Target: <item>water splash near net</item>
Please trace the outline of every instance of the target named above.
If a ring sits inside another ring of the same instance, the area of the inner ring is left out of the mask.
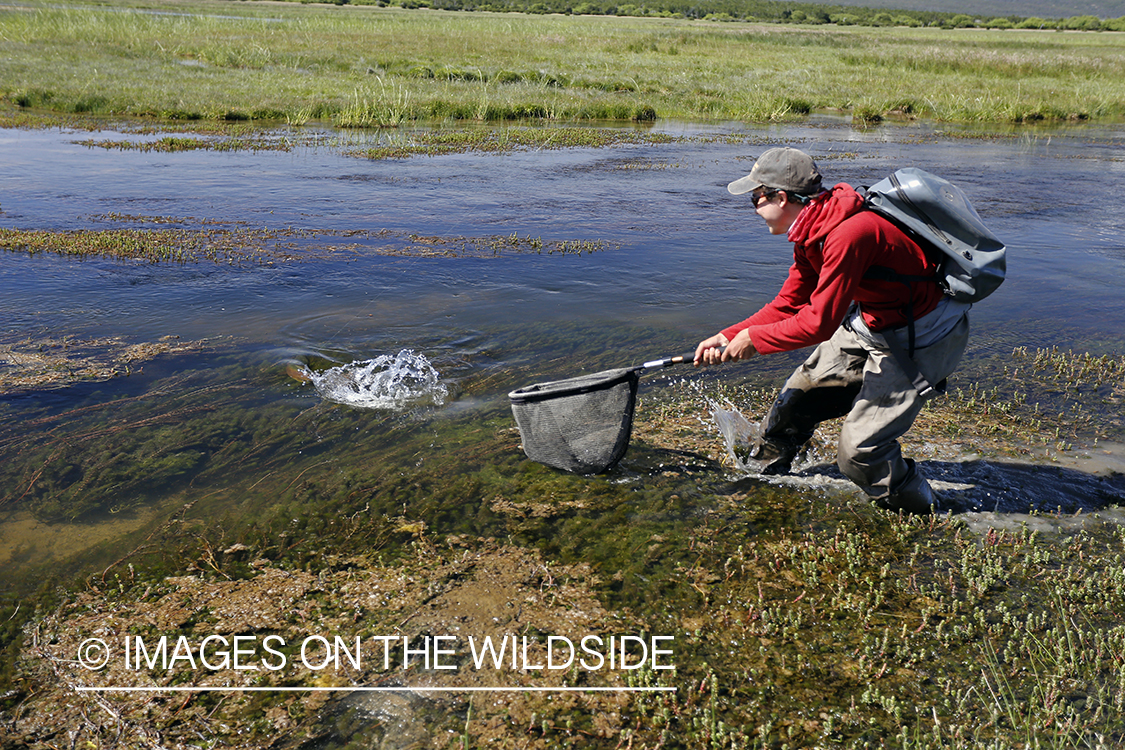
[[[752,446],[757,438],[759,426],[755,423],[750,423],[738,410],[724,408],[715,401],[708,399],[714,421],[722,435],[731,461],[738,470],[750,473],[759,473],[763,464],[750,458],[749,454]]]
[[[359,408],[400,410],[410,406],[429,404],[439,406],[444,404],[449,395],[448,387],[441,382],[439,373],[424,355],[405,349],[394,355],[382,355],[376,358],[331,368],[321,373],[309,372],[308,376],[320,396],[327,400]]]

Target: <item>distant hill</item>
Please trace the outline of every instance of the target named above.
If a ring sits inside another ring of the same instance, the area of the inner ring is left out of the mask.
[[[716,21],[748,20],[781,23],[830,23],[884,26],[894,25],[968,27],[977,25],[1005,28],[993,21],[1004,18],[1008,28],[1039,28],[1041,20],[1048,29],[1059,28],[1096,32],[1102,30],[1125,32],[1125,0],[643,0],[642,0],[293,0],[301,2],[436,8],[444,10],[462,10],[589,15],[648,16],[680,17]]]
[[[1125,0],[1060,0],[1056,3],[1049,0],[832,0],[833,4],[855,7],[960,13],[976,17],[996,17],[1017,16],[1022,18],[1033,17],[1053,19],[1085,15],[1092,15],[1104,19],[1125,17]]]

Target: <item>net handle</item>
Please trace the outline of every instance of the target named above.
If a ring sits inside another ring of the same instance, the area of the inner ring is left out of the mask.
[[[687,354],[679,355],[663,359],[650,361],[643,364],[637,369],[656,369],[665,368],[677,364],[690,363],[694,362],[695,352]],[[726,347],[720,347],[720,352],[724,351]]]
[[[694,353],[686,355],[679,355],[672,357],[656,360],[649,361],[642,364],[639,369],[654,369],[665,368],[676,364],[689,363],[694,360]]]

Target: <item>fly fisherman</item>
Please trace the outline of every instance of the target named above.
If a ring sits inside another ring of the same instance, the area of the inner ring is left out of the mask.
[[[901,229],[864,207],[862,196],[845,183],[826,190],[812,157],[794,148],[772,148],[761,155],[748,175],[727,185],[731,195],[747,194],[772,235],[785,234],[794,244],[794,262],[777,297],[754,315],[699,343],[693,364],[709,365],[817,345],[809,358],[789,378],[763,421],[750,457],[765,463],[763,474],[787,474],[796,455],[822,421],[846,415],[838,441],[838,468],[883,508],[927,514],[936,503],[935,495],[911,459],[903,458],[898,440],[910,427],[932,390],[919,389],[889,347],[885,337],[897,337],[900,356],[908,357],[928,382],[941,386],[960,361],[968,339],[968,304],[948,300],[934,279],[937,266]],[[887,270],[912,278],[912,283],[875,277]]]

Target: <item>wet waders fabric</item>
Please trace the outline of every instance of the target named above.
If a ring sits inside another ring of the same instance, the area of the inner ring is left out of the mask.
[[[758,453],[766,459],[777,456],[775,473],[780,473],[821,422],[846,415],[838,442],[837,461],[840,470],[881,506],[923,513],[933,501],[932,492],[912,462],[903,457],[898,440],[910,427],[926,401],[890,352],[842,326],[830,339],[819,345],[808,359],[790,377],[763,422]],[[944,339],[914,352],[913,362],[930,383],[940,383],[957,367],[968,341],[969,323],[966,315]]]

